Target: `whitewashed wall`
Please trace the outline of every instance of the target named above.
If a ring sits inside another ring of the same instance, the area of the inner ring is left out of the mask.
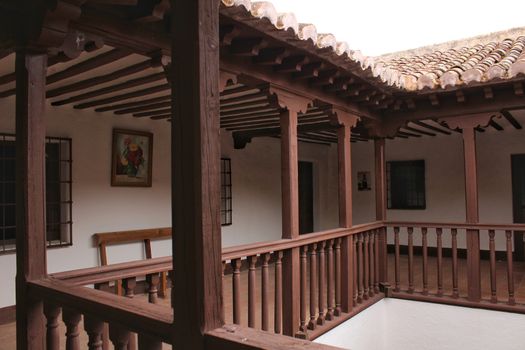
[[[48,250],[48,271],[55,272],[99,265],[98,252],[92,241],[92,234],[100,232],[171,226],[170,145],[170,129],[167,121],[152,121],[148,118],[141,119],[63,107],[48,106],[46,117],[47,135],[73,138],[73,246]],[[281,238],[280,150],[280,143],[278,138],[256,139],[243,150],[234,150],[231,135],[225,132],[222,136],[222,155],[232,159],[233,204],[233,225],[223,228],[223,245],[228,246]],[[113,127],[150,131],[154,134],[153,181],[151,188],[110,187],[111,140]],[[299,151],[301,160],[313,161],[316,180],[314,185],[316,205],[314,209],[316,231],[337,226],[337,190],[336,147],[300,144]],[[15,254],[0,255],[0,280],[4,281],[0,293],[0,307],[14,304],[15,266]],[[107,247],[110,264],[143,258],[143,249],[140,243]],[[14,133],[14,98],[0,100],[0,132]],[[164,240],[153,242],[153,256],[171,255],[171,241]]]

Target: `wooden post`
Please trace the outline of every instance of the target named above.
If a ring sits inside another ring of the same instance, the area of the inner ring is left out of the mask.
[[[219,128],[219,6],[214,0],[172,1],[172,68],[169,73],[172,86],[172,99],[173,117],[172,124],[172,226],[178,228],[173,236],[173,272],[172,304],[174,308],[173,348],[198,350],[204,348],[203,333],[219,327],[224,324],[222,309],[222,281],[220,207],[220,151]]]
[[[16,216],[16,255],[17,263],[16,286],[16,319],[17,349],[43,350],[45,346],[43,303],[27,293],[27,282],[45,277],[47,272],[46,261],[45,200],[45,127],[44,119],[45,105],[45,92],[47,61],[47,54],[31,53],[19,50],[16,54],[16,177],[16,201],[17,205]]]
[[[281,138],[281,182],[282,204],[282,239],[293,239],[299,237],[299,207],[298,184],[298,154],[297,123],[298,113],[306,111],[311,100],[294,94],[274,86],[270,86],[270,93],[277,97],[277,102],[284,110],[280,116]],[[299,247],[283,251],[282,272],[282,327],[283,335],[295,336],[299,332],[300,320],[300,254]]]
[[[386,167],[385,144],[385,138],[374,138],[375,162],[375,177],[376,211],[376,221],[385,221],[387,217],[386,211],[387,207],[386,194]],[[383,227],[378,232],[378,263],[379,265],[378,270],[379,274],[378,276],[379,282],[388,282],[387,251],[387,228]]]
[[[488,125],[492,117],[492,114],[478,114],[444,120],[450,128],[462,128],[464,155],[465,179],[465,191],[466,223],[474,224],[479,222],[478,192],[477,177],[477,165],[476,142],[475,128],[481,125]],[[468,297],[470,301],[477,301],[481,300],[481,284],[480,261],[480,245],[479,230],[467,230],[467,265]]]
[[[282,237],[290,239],[297,238],[299,234],[298,180],[298,155],[297,132],[297,112],[287,110],[281,114],[280,118],[281,124],[281,156],[282,178],[281,182],[282,190]],[[283,262],[283,335],[295,336],[299,331],[300,319],[300,279],[299,248],[294,248],[284,251]]]
[[[339,226],[345,228],[350,228],[352,225],[352,176],[351,153],[351,127],[354,126],[357,119],[342,113],[337,113],[338,118],[337,122],[341,125],[337,130],[338,144],[338,167],[339,189]],[[353,236],[347,236],[342,239],[341,250],[341,265],[342,269],[341,276],[341,310],[346,313],[350,312],[353,307],[353,260],[354,249],[352,249],[353,245]]]

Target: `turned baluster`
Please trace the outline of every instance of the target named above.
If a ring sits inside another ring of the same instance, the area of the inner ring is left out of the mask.
[[[58,350],[60,346],[59,322],[59,317],[61,310],[58,306],[46,302],[44,305],[44,314],[47,320],[46,325],[46,350]]]
[[[334,272],[334,262],[333,245],[334,241],[330,239],[327,243],[327,263],[328,267],[327,286],[327,307],[326,320],[333,320],[334,318],[335,301]]]
[[[153,274],[149,274],[146,278],[148,286],[148,299],[149,303],[157,304],[158,300],[158,287],[160,280],[158,272]]]
[[[240,285],[240,275],[241,259],[232,259],[231,263],[232,269],[232,286],[233,308],[233,324],[240,324],[241,320],[241,309],[240,292],[241,294]]]
[[[334,316],[341,316],[341,283],[342,279],[341,268],[341,238],[335,239],[335,305]]]
[[[423,277],[422,275],[423,281],[423,295],[427,295],[428,293],[428,251],[427,232],[427,228],[423,227],[424,228],[421,228],[422,239],[423,261]]]
[[[369,282],[368,287],[369,295],[371,298],[374,294],[374,275],[375,267],[374,260],[375,262],[374,248],[375,244],[374,239],[374,231],[370,231],[369,234]]]
[[[318,272],[319,278],[318,280],[319,284],[318,291],[319,303],[318,301],[319,310],[317,324],[322,325],[325,323],[325,310],[326,304],[325,281],[325,274],[326,270],[325,261],[325,241],[319,243],[319,250],[318,248],[319,256],[319,268]]]
[[[368,299],[369,295],[369,233],[367,232],[363,234],[364,236],[363,250],[364,250],[364,276],[363,289],[364,287],[363,297],[364,299]]]
[[[348,239],[351,239],[351,248],[353,251],[353,262],[352,266],[353,272],[353,282],[352,280],[353,286],[353,306],[356,306],[358,302],[358,251],[357,244],[358,236],[357,238],[355,234]]]
[[[451,229],[452,249],[452,264],[453,286],[453,292],[452,296],[455,298],[459,298],[458,279],[458,260],[457,239],[457,229]]]
[[[62,311],[62,318],[66,326],[66,350],[80,350],[79,333],[79,328],[78,326],[81,319],[81,314],[73,310],[64,308]]]
[[[436,228],[437,250],[437,286],[438,284],[437,295],[442,297],[443,293],[443,259],[442,238],[442,228]]]
[[[270,290],[269,279],[269,267],[270,253],[266,253],[262,255],[261,287],[262,285],[261,308],[262,308],[261,313],[261,327],[263,331],[269,331],[269,302],[270,304],[269,297]]]
[[[124,296],[128,298],[134,298],[134,291],[136,284],[136,277],[132,277],[122,280],[122,285],[124,293]],[[128,350],[134,350],[138,347],[137,346],[136,334],[132,333],[131,332],[128,346]]]
[[[512,239],[512,231],[506,230],[506,240],[507,262],[507,270],[508,292],[509,295],[508,302],[509,305],[515,305],[514,288],[513,263]]]
[[[360,303],[363,301],[364,293],[364,286],[363,288],[364,280],[364,274],[363,253],[363,234],[359,234],[358,237],[357,247],[358,253],[358,281],[357,279],[358,285],[358,295],[357,302]]]
[[[414,284],[413,286],[414,278],[414,268],[413,263],[414,259],[413,244],[413,227],[409,227],[407,228],[408,238],[408,270],[409,284],[408,293],[413,293],[414,291]]]
[[[307,294],[307,256],[308,246],[302,246],[300,250],[300,324],[299,333],[295,336],[302,338],[306,338],[307,327],[306,323],[307,315],[307,300],[306,302]]]
[[[282,264],[283,252],[279,251],[275,253],[276,257],[275,268],[275,290],[274,313],[274,332],[278,334],[282,334]]]
[[[89,316],[84,316],[84,328],[88,336],[88,350],[103,350],[103,340],[104,322],[100,320],[93,318]]]
[[[144,334],[139,334],[138,338],[139,350],[162,350],[162,343],[161,341],[157,339]]]
[[[104,350],[108,350],[109,348],[109,326],[106,322],[103,327],[102,340],[103,343],[102,348]],[[105,282],[103,283],[99,283],[95,284],[95,289],[98,290],[105,292],[112,292],[109,282]]]
[[[109,329],[109,335],[110,339],[114,346],[114,350],[127,350],[129,342],[130,335],[131,333],[120,325],[110,324]]]
[[[399,231],[399,227],[394,227],[395,252],[395,286],[394,291],[399,293],[400,289],[400,246]]]
[[[317,302],[318,298],[317,293],[317,284],[318,286],[317,277],[317,244],[313,243],[310,248],[309,256],[310,260],[310,320],[308,325],[308,329],[312,330],[316,328],[316,322]]]
[[[379,293],[379,241],[380,229],[374,231],[374,268],[375,266],[374,273],[374,291],[375,293]]]
[[[248,259],[249,268],[248,275],[248,327],[255,328],[256,312],[256,269],[257,256],[249,256]]]
[[[490,262],[490,271],[491,293],[491,300],[492,304],[497,302],[496,279],[496,262],[495,239],[495,231],[493,230],[489,230],[489,240]]]

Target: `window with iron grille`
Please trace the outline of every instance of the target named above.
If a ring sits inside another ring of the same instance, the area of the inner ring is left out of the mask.
[[[231,159],[226,158],[222,158],[221,161],[221,225],[225,226],[232,224],[232,193],[231,170]]]
[[[71,159],[72,153],[71,138],[61,138],[47,137],[45,150],[46,186],[46,234],[48,247],[65,246],[72,244],[72,174]],[[16,197],[15,193],[16,175],[15,135],[0,134],[0,253],[11,252],[15,251],[16,231]]]
[[[393,161],[387,162],[387,205],[388,209],[426,209],[425,186],[425,164],[424,160],[416,160],[414,161]]]

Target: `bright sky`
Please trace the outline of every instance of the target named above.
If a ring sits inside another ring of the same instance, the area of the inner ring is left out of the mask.
[[[293,12],[300,23],[311,23],[316,25],[319,33],[333,33],[339,41],[347,41],[352,49],[361,51],[366,55],[372,56],[471,37],[512,28],[525,26],[525,0],[499,0],[495,1],[481,0],[440,0],[436,1],[422,0],[300,0],[271,0],[278,12]]]

